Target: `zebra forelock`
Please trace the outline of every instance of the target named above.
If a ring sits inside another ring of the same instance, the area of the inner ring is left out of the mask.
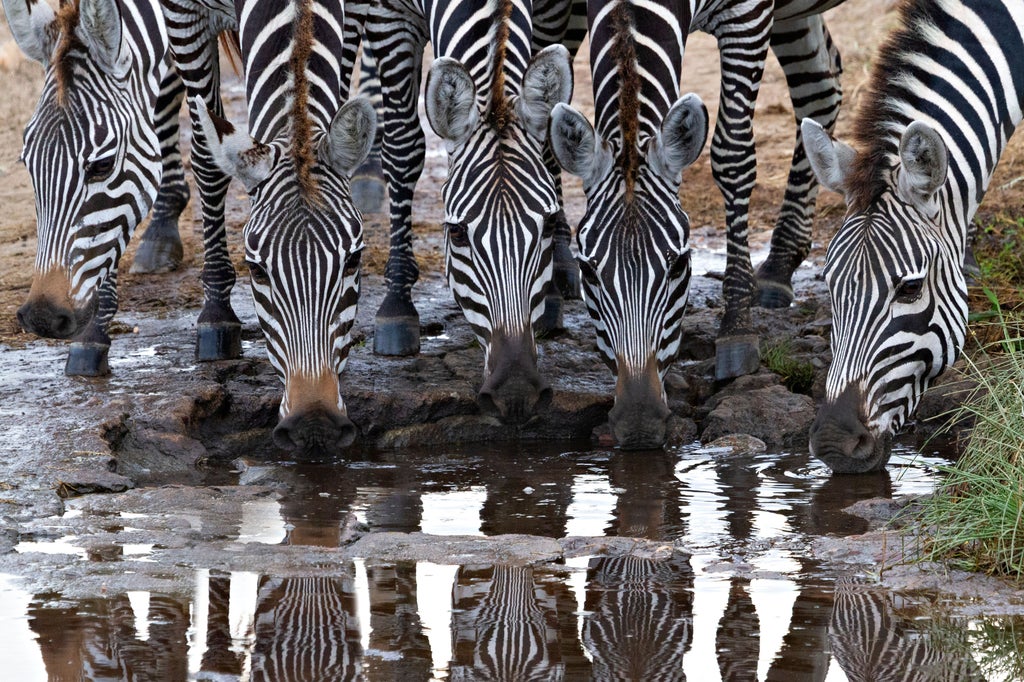
[[[67,93],[71,86],[74,73],[74,61],[69,57],[74,51],[82,49],[83,45],[76,34],[79,23],[79,0],[72,0],[68,2],[62,2],[49,29],[58,41],[54,50],[52,62],[54,66],[54,75],[56,86],[56,95],[55,100],[60,108],[65,106]]]

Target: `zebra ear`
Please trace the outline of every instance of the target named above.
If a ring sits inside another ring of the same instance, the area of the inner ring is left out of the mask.
[[[216,163],[226,174],[238,178],[249,193],[270,175],[275,158],[273,148],[255,141],[244,130],[238,130],[228,121],[210,112],[201,96],[197,95],[194,101],[203,135]]]
[[[80,0],[79,12],[80,16],[77,34],[85,45],[91,57],[105,70],[116,77],[124,76],[130,66],[131,52],[122,46],[122,35],[123,29],[120,9],[116,0]]]
[[[451,58],[443,57],[434,61],[429,71],[426,86],[425,108],[428,120],[435,133],[449,143],[458,144],[465,141],[477,124],[480,115],[476,103],[476,88],[471,76],[461,63]]]
[[[55,33],[49,30],[54,18],[54,12],[46,0],[3,0],[4,13],[16,43],[28,57],[47,66],[56,43]]]
[[[662,123],[661,129],[653,141],[648,156],[648,162],[654,170],[677,183],[681,182],[681,172],[697,159],[707,139],[709,120],[707,109],[698,95],[690,93],[678,100],[671,108]]]
[[[572,97],[573,83],[573,76],[570,53],[563,45],[552,45],[537,53],[532,59],[523,77],[521,95],[517,102],[517,113],[524,122],[528,132],[538,140],[545,141],[548,131],[548,122],[553,107],[559,103],[568,103]]]
[[[948,169],[948,153],[946,145],[939,133],[934,129],[918,120],[910,124],[901,138],[899,150],[902,171],[899,175],[897,192],[901,199],[910,204],[920,206],[929,204],[934,197],[936,190],[944,184]]]
[[[549,124],[551,148],[557,160],[563,169],[572,174],[580,177],[586,187],[604,174],[611,165],[612,159],[611,154],[597,137],[593,128],[587,119],[579,112],[567,104],[559,102],[552,111]]]
[[[370,101],[363,97],[356,97],[346,102],[339,110],[331,122],[329,134],[323,143],[319,154],[321,161],[330,165],[343,175],[350,176],[354,171],[366,158],[372,146],[376,132],[377,120],[376,113]]]
[[[822,186],[837,193],[845,194],[847,177],[857,156],[856,151],[848,145],[832,138],[820,124],[809,118],[804,118],[801,124],[801,135],[805,151],[815,174]]]

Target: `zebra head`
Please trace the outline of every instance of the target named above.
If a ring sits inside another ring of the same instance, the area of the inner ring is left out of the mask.
[[[350,196],[349,177],[368,154],[376,130],[376,115],[370,102],[358,97],[342,105],[326,130],[314,129],[309,143],[316,152],[311,166],[304,167],[290,148],[293,143],[281,138],[263,144],[208,111],[201,98],[196,97],[202,128],[220,168],[242,181],[251,198],[252,212],[244,229],[245,257],[249,268],[256,311],[267,342],[268,357],[286,386],[273,441],[280,447],[309,454],[328,453],[349,446],[357,435],[341,396],[339,378],[347,360],[359,294],[359,263],[363,246],[361,217]]]
[[[861,176],[864,160],[849,146],[833,139],[816,123],[805,118],[801,130],[814,171],[823,186],[846,195],[849,208],[843,224],[829,244],[824,271],[833,306],[832,348],[834,361],[828,371],[825,400],[810,431],[811,452],[837,473],[856,473],[881,470],[888,462],[892,435],[911,417],[930,382],[956,360],[964,341],[967,312],[967,289],[962,270],[963,250],[947,237],[945,195],[948,160],[947,145],[936,131],[922,122],[911,122],[900,139],[897,158],[872,171],[879,180],[867,196],[861,189],[869,176]]]
[[[476,87],[470,73],[459,61],[442,57],[432,64],[426,86],[426,112],[434,131],[445,140],[449,155],[449,174],[443,189],[446,236],[445,263],[449,285],[485,352],[484,378],[477,400],[484,411],[512,423],[522,423],[551,400],[551,390],[538,371],[533,325],[543,313],[544,291],[551,280],[553,219],[559,207],[554,181],[542,160],[549,114],[554,105],[571,99],[572,74],[568,50],[557,44],[536,54],[524,72],[519,96],[508,96],[496,87],[486,112],[478,108]]]
[[[161,170],[161,157],[154,119],[156,98],[166,68],[167,37],[162,21],[145,38],[147,45],[134,45],[123,22],[117,0],[84,0],[64,4],[56,15],[47,3],[28,0],[4,0],[4,9],[14,37],[26,55],[46,66],[45,81],[37,106],[25,130],[22,158],[30,175],[35,193],[38,244],[30,292],[26,303],[16,312],[20,326],[28,332],[51,338],[70,338],[84,329],[96,312],[99,288],[114,273],[132,233],[155,201]]]
[[[580,264],[586,304],[596,327],[598,346],[606,363],[617,376],[615,403],[608,418],[620,447],[636,449],[660,447],[664,442],[669,411],[663,386],[665,372],[678,355],[681,323],[690,281],[689,219],[680,206],[678,195],[682,170],[697,158],[708,134],[708,110],[697,95],[690,94],[678,99],[668,112],[656,134],[641,140],[635,167],[628,170],[616,161],[615,144],[601,139],[584,116],[567,105],[556,106],[551,118],[551,143],[562,168],[582,178],[588,207],[577,231]]]

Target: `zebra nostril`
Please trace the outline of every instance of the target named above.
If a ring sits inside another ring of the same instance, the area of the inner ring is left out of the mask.
[[[65,311],[56,311],[53,315],[54,319],[52,328],[54,335],[60,338],[65,338],[69,337],[75,332],[77,327],[73,315]]]
[[[278,448],[286,450],[293,450],[297,448],[297,444],[292,437],[292,429],[294,422],[290,423],[286,420],[278,425],[273,431],[272,438],[274,443]]]

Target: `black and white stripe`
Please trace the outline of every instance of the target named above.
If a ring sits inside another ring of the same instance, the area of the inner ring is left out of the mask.
[[[450,173],[443,192],[446,227],[446,268],[451,288],[485,351],[484,382],[479,396],[482,408],[512,422],[523,422],[551,396],[537,369],[533,330],[544,310],[545,298],[559,299],[551,285],[551,245],[560,209],[556,185],[544,161],[545,123],[551,107],[571,95],[571,72],[567,50],[557,45],[533,55],[533,5],[527,0],[490,0],[483,2],[380,0],[365,6],[365,36],[378,60],[384,109],[384,136],[382,157],[391,203],[391,250],[386,270],[387,294],[376,318],[374,348],[377,353],[396,355],[416,353],[419,346],[419,320],[409,292],[419,275],[411,245],[411,194],[423,166],[424,140],[416,109],[423,49],[428,39],[433,43],[435,58],[427,85],[426,108],[432,127],[447,142]],[[572,5],[549,2],[542,7],[544,20],[552,23],[541,32],[540,44],[554,35],[576,37],[579,27],[566,19]],[[561,310],[555,306],[548,318],[557,319]]]
[[[340,98],[352,72],[344,60],[345,20],[341,4],[312,0],[257,0],[237,3],[241,48],[245,69],[250,134],[236,129],[199,105],[204,134],[219,165],[243,182],[252,200],[252,211],[243,233],[258,317],[266,338],[268,355],[286,386],[274,442],[289,449],[333,451],[352,443],[356,430],[347,417],[338,379],[347,359],[359,293],[359,262],[363,246],[361,217],[352,202],[348,178],[366,156],[373,141],[377,121],[371,104],[358,98],[343,104]]]
[[[27,303],[18,310],[18,320],[25,330],[53,338],[74,338],[68,370],[73,374],[76,353],[92,354],[91,373],[105,373],[109,323],[117,309],[116,269],[129,239],[154,202],[161,174],[161,143],[156,130],[158,99],[169,68],[167,35],[158,4],[151,2],[123,4],[115,0],[84,0],[64,5],[57,16],[45,2],[5,0],[4,8],[11,30],[24,53],[48,67],[40,99],[25,131],[22,158],[32,179],[36,202],[38,240],[32,286]]]
[[[998,0],[944,0],[929,2],[911,1],[902,6],[901,27],[891,36],[876,63],[867,103],[859,112],[855,125],[859,150],[833,140],[812,122],[805,121],[802,127],[816,173],[825,186],[845,194],[850,211],[829,246],[825,268],[833,309],[832,347],[834,357],[826,382],[826,400],[811,431],[811,450],[837,473],[879,470],[888,462],[890,437],[910,419],[925,389],[959,354],[966,334],[967,292],[963,271],[967,230],[1006,142],[1021,119],[1024,96],[1024,6]]]

